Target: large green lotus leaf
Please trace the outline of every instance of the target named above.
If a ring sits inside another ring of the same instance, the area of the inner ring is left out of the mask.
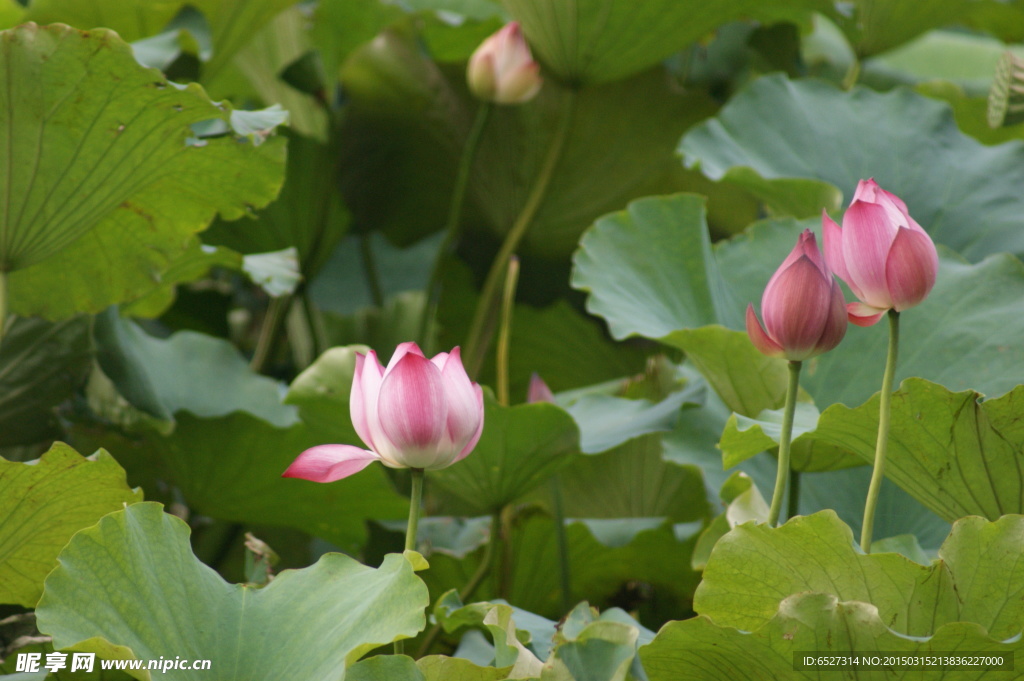
[[[125,480],[125,472],[107,452],[100,450],[94,457],[84,458],[64,443],[56,443],[37,461],[24,463],[0,460],[0,603],[17,604],[30,608],[34,607],[43,590],[43,579],[57,564],[57,555],[76,532],[95,523],[101,516],[142,500],[142,491],[130,489]]]
[[[896,553],[863,554],[855,548],[851,531],[829,510],[812,515],[798,517],[777,528],[751,523],[741,525],[719,540],[706,567],[694,601],[695,610],[720,625],[752,630],[767,622],[778,610],[780,601],[788,594],[807,592],[829,593],[844,601],[858,601],[875,605],[882,621],[892,630],[912,637],[936,634],[941,626],[951,622],[970,622],[980,626],[998,640],[1018,634],[1024,613],[1024,565],[1012,559],[1024,534],[1024,516],[1005,516],[992,524],[977,516],[959,520],[938,553],[939,559],[926,568]]]
[[[238,351],[227,341],[188,331],[179,332],[164,340],[150,336],[131,320],[122,319],[113,308],[96,318],[95,332],[99,364],[124,397],[137,408],[161,420],[173,421],[177,412],[186,410],[200,417],[216,417],[239,411],[245,411],[279,427],[285,427],[297,422],[296,409],[281,404],[281,389],[278,382],[253,372]]]
[[[1024,454],[1024,430],[1018,422],[1024,394],[1024,387],[1019,386],[1001,397],[982,401],[983,396],[973,391],[953,392],[942,386],[919,378],[908,378],[893,395],[886,475],[929,509],[948,521],[969,515],[978,515],[994,520],[1005,514],[1024,514],[1024,483],[1019,462]],[[874,457],[874,441],[878,426],[879,399],[877,395],[855,410],[838,403],[821,415],[816,430],[802,436],[840,445],[871,461]]]
[[[631,440],[603,454],[575,457],[570,465],[559,474],[558,483],[561,489],[566,516],[576,518],[640,518],[665,517],[677,522],[701,520],[709,514],[703,478],[698,467],[680,465],[662,458],[661,434],[648,434]]]
[[[684,189],[690,181],[668,149],[688,127],[717,110],[714,101],[701,92],[680,93],[672,87],[661,68],[616,83],[575,92],[548,82],[534,101],[519,107],[496,107],[490,115],[474,161],[463,217],[464,228],[487,228],[500,235],[506,234],[523,208],[565,115],[571,115],[567,136],[550,183],[520,251],[561,258],[572,251],[585,225],[606,211],[617,209],[635,197]],[[478,105],[465,90],[463,68],[444,70],[426,58],[419,46],[388,31],[348,59],[342,77],[348,97],[342,154],[345,199],[357,222],[377,225],[396,241],[409,244],[444,226],[457,164]],[[640,98],[646,103],[642,108],[631,104]]]
[[[794,654],[883,653],[901,655],[929,655],[935,652],[1012,656],[1024,649],[1019,637],[1003,642],[995,640],[976,624],[954,623],[943,626],[932,638],[922,639],[900,635],[889,628],[872,605],[860,602],[843,602],[834,595],[821,593],[800,593],[785,597],[773,618],[754,631],[742,631],[715,623],[705,616],[666,625],[651,644],[640,649],[640,657],[650,681],[675,681],[679,679],[698,681],[720,681],[724,678],[748,679],[752,681],[816,681],[843,677],[877,681],[976,681],[999,678],[1002,673],[981,667],[957,670],[927,670],[890,669],[824,672],[819,668],[794,670]]]
[[[574,257],[573,286],[588,292],[587,310],[606,319],[613,337],[623,339],[635,334],[658,339],[684,350],[731,409],[749,416],[781,406],[785,396],[786,374],[785,363],[765,357],[756,351],[745,335],[714,325],[723,324],[734,329],[742,328],[742,304],[738,301],[713,252],[705,221],[703,197],[682,194],[641,199],[630,204],[626,210],[601,218],[586,232]]]
[[[521,22],[526,36],[538,57],[560,78],[567,82],[577,84],[602,82],[623,78],[643,70],[704,37],[723,24],[758,13],[762,4],[749,0],[726,0],[710,3],[693,0],[659,0],[639,5],[608,0],[577,0],[553,3],[545,0],[503,0],[504,5],[513,18]],[[767,12],[769,17],[775,13],[827,8],[829,3],[790,1],[776,2]]]
[[[316,5],[310,36],[321,57],[328,84],[333,85],[342,62],[356,47],[371,40],[384,28],[402,17],[403,13],[399,7],[379,0],[324,0]]]
[[[746,183],[751,175],[769,184],[801,177],[824,181],[838,187],[850,199],[860,179],[874,177],[881,186],[903,198],[916,220],[925,227],[937,242],[950,246],[973,261],[1001,251],[1024,253],[1024,237],[1018,227],[1018,216],[1024,208],[1024,195],[1018,190],[1024,183],[1024,144],[1012,143],[989,148],[960,132],[948,106],[903,88],[882,94],[859,86],[847,92],[821,80],[791,81],[780,75],[768,75],[753,82],[731,100],[716,117],[693,128],[681,141],[679,150],[687,167],[698,166],[709,178]],[[790,200],[783,184],[777,193],[782,200]]]
[[[72,396],[85,379],[92,365],[93,351],[90,334],[91,320],[86,317],[78,317],[54,323],[34,318],[19,318],[8,322],[0,350],[0,446],[26,445],[57,437],[60,432],[54,408]]]
[[[479,514],[495,512],[532,490],[570,462],[570,455],[579,450],[579,430],[571,416],[559,407],[545,403],[525,404],[512,407],[500,406],[491,396],[485,395],[484,430],[474,451],[456,465],[430,473],[430,480],[467,504]]]
[[[659,339],[679,329],[699,327],[722,322],[733,328],[742,328],[742,310],[728,289],[713,253],[705,221],[704,197],[679,193],[673,196],[644,198],[630,203],[627,209],[601,217],[585,234],[574,257],[573,287],[589,292],[587,310],[606,319],[613,337],[620,339],[635,335]]]
[[[226,219],[237,219],[253,206],[263,206],[275,196],[283,176],[284,142],[274,139],[261,145],[236,137],[228,123],[240,113],[210,101],[198,85],[173,86],[157,71],[137,64],[128,45],[109,30],[82,32],[60,25],[45,27],[28,24],[0,33],[0,58],[6,63],[0,121],[9,132],[0,143],[0,156],[8,167],[22,170],[5,174],[5,191],[10,197],[0,229],[0,260],[10,273],[11,309],[17,313],[66,318],[76,311],[96,311],[150,289],[162,270],[188,245],[190,235],[203,229],[218,212]],[[190,125],[217,119],[228,125],[229,135],[198,140]]]
[[[146,503],[108,515],[95,526],[79,533],[61,553],[60,567],[49,576],[37,614],[40,629],[53,637],[55,648],[94,652],[118,659],[194,658],[210,660],[213,673],[225,679],[339,678],[344,667],[378,645],[415,635],[425,625],[424,610],[428,604],[426,588],[413,572],[412,565],[399,554],[389,555],[379,569],[369,568],[342,554],[326,554],[311,568],[284,571],[264,588],[229,584],[191,554],[188,526],[176,517],[163,513],[161,505]],[[171,670],[162,675],[169,680],[194,678],[194,671]],[[135,678],[150,679],[148,671]]]

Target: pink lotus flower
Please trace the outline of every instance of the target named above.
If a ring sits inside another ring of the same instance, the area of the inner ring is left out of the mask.
[[[747,332],[756,348],[765,355],[785,358],[792,361],[802,361],[830,350],[840,343],[846,332],[847,320],[844,297],[838,283],[834,279],[817,246],[814,234],[806,229],[800,236],[797,244],[768,282],[762,297],[761,310],[764,321],[764,328],[757,317],[752,304],[748,305],[746,316]]]
[[[357,433],[369,449],[343,444],[319,445],[301,453],[282,475],[320,482],[330,482],[355,474],[377,459],[388,467],[432,470],[446,467],[468,456],[480,439],[484,418],[483,394],[480,386],[470,380],[462,365],[459,348],[427,360],[417,345],[411,342],[400,344],[385,370],[372,350],[365,356],[358,353],[350,400],[351,419]]]
[[[527,102],[537,94],[543,84],[538,65],[533,59],[518,22],[511,22],[485,40],[472,55],[467,67],[467,82],[472,93],[482,100],[502,104],[519,104]]]
[[[850,303],[847,309],[850,321],[861,326],[874,325],[888,309],[903,311],[919,304],[927,297],[935,283],[938,269],[938,256],[932,239],[909,214],[905,203],[895,195],[880,188],[873,179],[860,181],[850,206],[844,215],[842,228],[822,212],[825,258],[837,276],[847,283],[860,302]]]

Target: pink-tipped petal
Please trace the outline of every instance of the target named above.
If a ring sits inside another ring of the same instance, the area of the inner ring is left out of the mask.
[[[808,257],[803,256],[783,272],[781,277],[770,283],[766,288],[762,302],[762,313],[765,329],[770,337],[784,349],[788,359],[804,359],[806,353],[815,349],[830,312],[832,277],[825,278]]]
[[[427,358],[413,352],[407,352],[397,363],[390,367],[382,382],[377,403],[379,417],[383,433],[389,442],[399,454],[396,459],[400,464],[416,468],[425,467],[431,463],[424,457],[433,456],[445,433],[447,406],[444,384],[440,371]]]
[[[769,337],[762,327],[760,322],[757,317],[752,304],[748,304],[746,315],[746,329],[751,340],[756,349],[766,356],[773,357],[781,357],[784,353],[783,348]]]
[[[843,220],[843,255],[850,278],[851,288],[856,287],[858,297],[867,304],[884,309],[892,307],[886,280],[886,262],[889,250],[898,229],[892,225],[884,208],[878,205],[856,200],[848,209]]]
[[[862,327],[872,326],[878,322],[887,310],[873,307],[861,302],[848,303],[846,307],[849,322]]]
[[[847,330],[848,320],[846,305],[841,288],[836,281],[832,279],[831,286],[831,301],[828,317],[821,335],[815,349],[816,354],[823,353],[835,348],[844,337]]]
[[[374,452],[347,445],[332,444],[313,447],[302,452],[283,473],[281,477],[298,478],[324,483],[342,479],[360,471],[371,463],[379,458]]]
[[[854,289],[855,285],[851,284],[849,273],[847,269],[843,252],[843,235],[841,227],[823,210],[822,215],[824,256],[826,262],[833,273]],[[860,296],[858,291],[854,290],[855,295]]]
[[[356,365],[350,392],[350,415],[354,428],[366,446],[373,447],[367,412],[367,406],[360,377],[367,362],[366,356],[361,353],[356,353]],[[375,362],[375,359],[370,362]]]
[[[927,297],[935,283],[938,269],[938,258],[934,244],[927,235],[907,228],[900,228],[890,250],[886,265],[886,275],[888,286],[894,309],[901,311],[916,306]]]
[[[414,354],[424,358],[424,354],[415,342],[403,342],[397,346],[389,361],[388,365],[384,372],[385,376],[407,354]]]
[[[452,463],[457,462],[467,457],[473,450],[481,437],[484,426],[484,420],[483,416],[484,410],[483,389],[478,385],[474,383],[475,398],[479,408],[481,415],[479,422],[475,431],[459,453],[455,458]]]
[[[384,372],[375,352],[371,349],[362,360],[357,354],[357,364],[350,396],[350,415],[357,433],[366,445],[375,452],[382,453],[381,442],[385,440],[379,420],[377,403]]]
[[[550,388],[535,371],[531,376],[528,389],[527,402],[530,403],[545,402],[554,403],[554,396]]]
[[[465,370],[461,361],[460,350],[457,346],[449,356],[441,373],[448,410],[446,422],[447,433],[456,450],[460,451],[477,430],[483,419],[483,405],[478,399],[475,387]]]

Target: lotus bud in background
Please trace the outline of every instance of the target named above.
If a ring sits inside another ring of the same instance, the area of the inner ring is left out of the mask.
[[[816,243],[814,234],[806,229],[801,235],[796,246],[768,282],[762,298],[761,313],[764,320],[763,328],[757,317],[752,304],[748,305],[746,317],[747,332],[756,348],[765,355],[785,358],[791,361],[801,361],[833,349],[844,337],[847,326],[846,306],[841,289],[833,277]]]
[[[539,92],[542,84],[539,66],[533,59],[519,24],[513,21],[485,40],[471,56],[467,69],[467,82],[472,93],[479,99],[499,104],[520,104],[529,101]]]
[[[826,262],[837,276],[847,283],[860,302],[850,303],[848,307],[849,321],[860,326],[874,325],[887,310],[903,311],[919,304],[927,297],[935,283],[938,269],[938,257],[934,243],[926,232],[909,214],[905,203],[897,196],[880,188],[873,179],[860,181],[852,201],[843,218],[841,227],[823,212],[823,232]]]
[[[352,475],[377,460],[390,467],[429,470],[444,468],[468,456],[481,436],[484,420],[483,389],[469,378],[461,361],[459,347],[449,353],[440,353],[428,361],[416,344],[410,342],[399,345],[385,370],[372,350],[365,356],[358,354],[350,398],[350,412],[354,429],[369,449],[343,444],[330,444],[313,447],[300,454],[283,475],[321,482],[330,482]]]
[[[532,373],[528,389],[527,402],[530,403],[544,402],[553,403],[554,399],[553,393],[549,387],[537,373]]]

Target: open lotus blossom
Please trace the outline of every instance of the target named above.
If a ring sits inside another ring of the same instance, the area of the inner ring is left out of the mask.
[[[428,360],[416,344],[410,342],[399,345],[385,370],[372,350],[365,356],[358,353],[351,391],[350,409],[353,426],[368,449],[342,444],[319,445],[301,453],[282,475],[320,482],[330,482],[355,474],[377,459],[388,467],[430,470],[444,468],[466,457],[473,450],[481,435],[484,419],[483,395],[480,386],[470,380],[462,364],[458,347],[450,353],[443,352]]]
[[[897,196],[880,188],[873,179],[860,181],[851,203],[842,220],[842,228],[823,212],[822,216],[825,258],[836,275],[846,282],[860,301],[848,304],[849,321],[861,326],[874,325],[888,309],[899,312],[918,305],[927,297],[935,283],[938,269],[938,257],[934,243],[926,232],[909,214],[905,203]]]
[[[502,104],[519,104],[527,102],[537,94],[542,84],[539,65],[533,59],[518,22],[511,22],[484,41],[472,55],[467,67],[467,82],[472,93],[482,100]]]
[[[801,361],[831,350],[843,339],[847,326],[847,315],[842,291],[832,275],[817,246],[814,234],[806,229],[800,236],[797,244],[768,282],[762,297],[761,310],[764,321],[763,328],[757,317],[752,304],[748,305],[746,316],[746,329],[755,347],[765,355],[785,358],[792,361]]]

